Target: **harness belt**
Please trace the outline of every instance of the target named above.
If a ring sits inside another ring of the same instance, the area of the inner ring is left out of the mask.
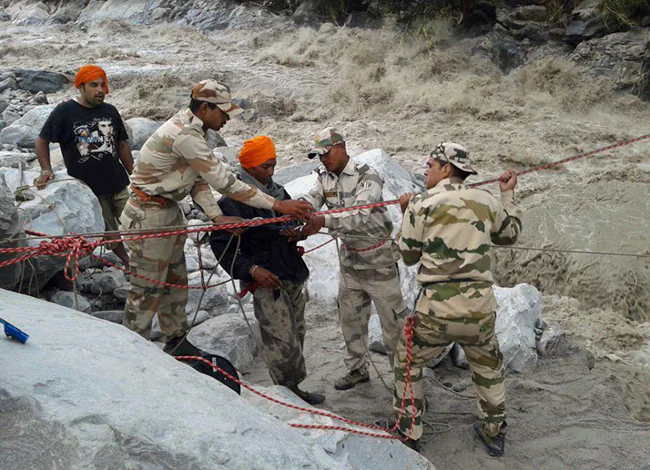
[[[132,185],[130,187],[130,193],[132,198],[141,202],[146,203],[153,203],[157,204],[161,209],[169,205],[173,202],[171,200],[159,195],[150,195]]]

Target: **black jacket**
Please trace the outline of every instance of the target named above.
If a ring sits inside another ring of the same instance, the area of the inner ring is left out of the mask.
[[[288,242],[286,237],[280,235],[282,224],[268,224],[263,226],[249,228],[240,235],[241,239],[239,255],[235,258],[233,278],[248,282],[254,281],[249,271],[253,265],[258,265],[277,275],[282,280],[287,280],[295,282],[304,282],[310,273],[297,249],[297,242]],[[252,219],[257,217],[266,218],[274,217],[274,213],[269,210],[255,208],[222,196],[218,203],[224,215],[240,217],[244,219]],[[210,244],[215,255],[219,260],[232,234],[226,231],[215,231],[211,233]],[[231,267],[237,244],[237,240],[234,236],[228,248],[221,261],[220,265],[230,275]],[[289,194],[284,190],[284,199],[290,199]]]

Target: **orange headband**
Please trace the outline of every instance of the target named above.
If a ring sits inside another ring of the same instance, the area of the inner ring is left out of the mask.
[[[78,88],[84,83],[90,82],[97,79],[102,78],[104,82],[104,93],[107,94],[109,93],[108,82],[107,77],[105,71],[101,67],[94,65],[88,65],[79,69],[76,75],[74,82],[74,86]]]
[[[275,148],[272,140],[266,136],[258,136],[246,141],[245,141],[242,149],[239,155],[239,160],[243,168],[248,169],[260,165],[268,160],[276,158]]]

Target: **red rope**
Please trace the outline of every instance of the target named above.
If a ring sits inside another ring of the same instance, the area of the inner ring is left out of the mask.
[[[120,239],[110,239],[89,243],[81,235],[53,236],[51,241],[44,241],[35,247],[0,248],[0,254],[11,253],[27,253],[23,256],[0,262],[0,268],[27,260],[40,255],[48,255],[62,257],[66,257],[66,267],[69,267],[70,261],[74,258],[77,262],[80,255],[86,254],[89,249],[91,253],[97,246],[124,241],[131,241],[217,230],[228,230],[259,226],[274,223],[282,223],[293,219],[290,215],[265,219],[250,220],[239,222],[171,231],[157,232],[129,236],[128,234]],[[635,143],[650,138],[650,134],[621,142],[543,165],[531,168],[517,173],[518,176],[549,168]],[[369,209],[398,204],[400,200],[391,200],[357,206],[334,209],[315,213],[317,215],[335,214],[347,211]],[[470,187],[476,187],[499,181],[498,177],[493,179],[471,184]],[[37,232],[25,231],[40,236],[46,236]],[[70,280],[74,280],[78,274],[78,267],[76,273]]]
[[[405,333],[407,340],[406,373],[404,390],[401,405],[396,424],[390,429],[372,424],[357,422],[319,409],[302,407],[276,399],[256,389],[204,358],[197,356],[174,356],[178,361],[199,361],[211,367],[229,379],[257,395],[272,402],[295,410],[326,417],[352,425],[390,433],[395,431],[404,411],[407,386],[409,388],[412,400],[412,420],[410,429],[405,437],[388,434],[373,433],[339,426],[288,423],[292,427],[306,429],[337,430],[370,437],[403,441],[409,438],[413,431],[415,424],[415,418],[416,410],[412,383],[410,375],[410,364],[412,356],[413,328],[414,318],[410,317],[405,324]]]

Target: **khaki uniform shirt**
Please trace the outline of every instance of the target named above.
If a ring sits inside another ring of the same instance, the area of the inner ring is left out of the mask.
[[[262,209],[272,209],[275,199],[261,191],[239,180],[227,165],[214,157],[207,143],[202,121],[193,114],[190,110],[186,109],[178,113],[162,125],[146,142],[141,150],[140,156],[131,175],[131,181],[134,186],[150,195],[158,195],[176,201],[181,201],[189,194],[211,220],[223,214],[211,191],[210,186],[231,199]]]
[[[364,252],[355,252],[354,250],[363,249],[378,243],[382,240],[391,237],[393,225],[385,207],[364,209],[325,215],[324,226],[330,229],[331,234],[341,237],[344,243],[341,254],[343,265],[356,269],[372,269],[395,264],[400,257],[396,245],[392,239],[375,249]],[[365,164],[356,165],[351,158],[340,176],[326,171],[322,165],[315,170],[319,176],[316,183],[307,195],[301,198],[311,203],[317,211],[325,204],[330,209],[370,204],[382,201],[383,181],[374,169]]]
[[[402,228],[398,236],[398,245],[406,265],[421,263],[416,279],[422,286],[432,283],[452,281],[463,282],[483,281],[491,285],[494,281],[490,268],[489,248],[491,244],[503,245],[514,244],[521,231],[520,212],[514,202],[514,191],[508,191],[501,194],[501,202],[485,190],[470,188],[459,180],[444,179],[432,188],[416,196],[408,206],[403,219]]]

